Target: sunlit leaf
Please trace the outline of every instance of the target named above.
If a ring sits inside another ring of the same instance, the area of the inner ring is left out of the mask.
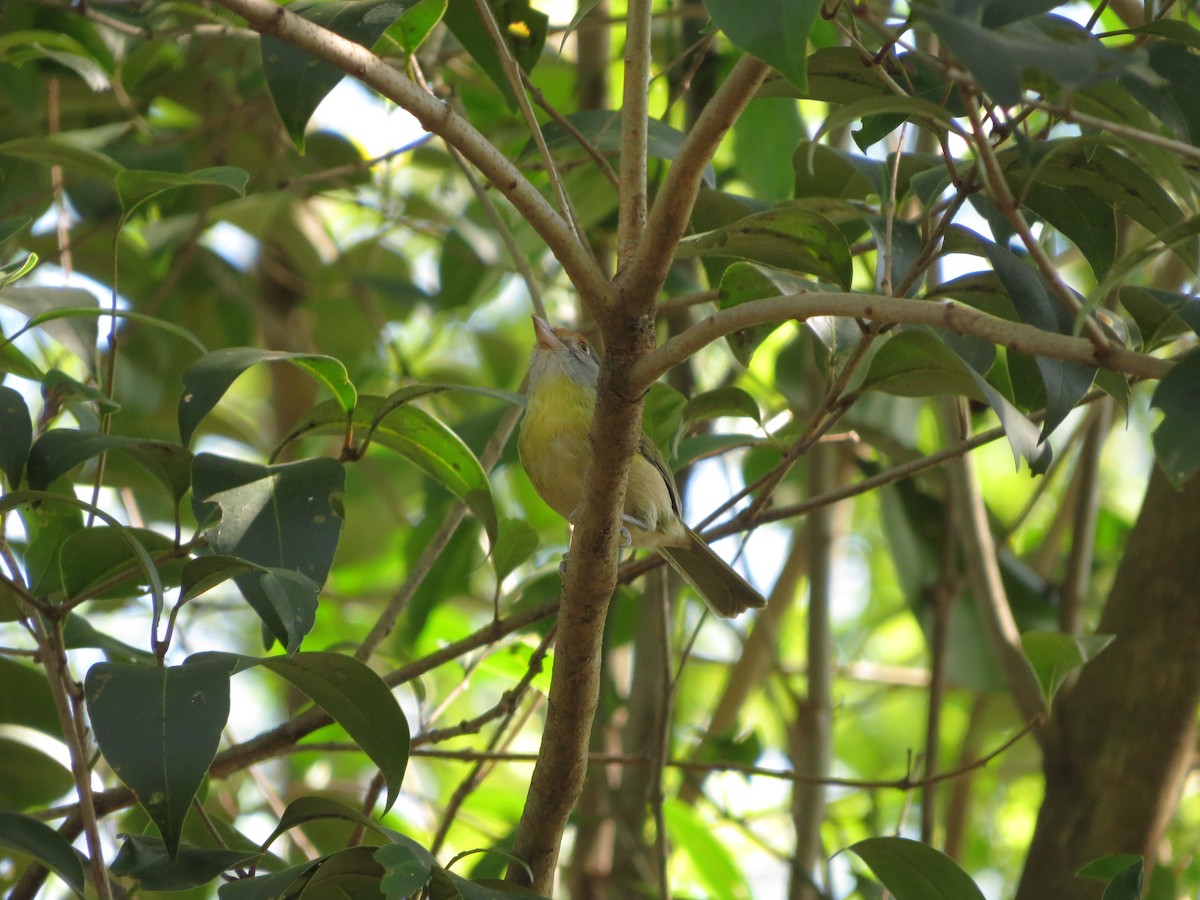
[[[1067,677],[1108,646],[1114,638],[1110,635],[1072,635],[1061,632],[1029,631],[1021,635],[1022,649],[1036,676],[1045,700],[1048,705]]]
[[[507,78],[492,36],[483,21],[474,0],[449,0],[443,21],[456,38],[499,90],[510,108],[516,108],[516,98]],[[487,0],[508,52],[526,72],[530,72],[540,57],[546,38],[549,20],[546,14],[533,7],[528,0]]]

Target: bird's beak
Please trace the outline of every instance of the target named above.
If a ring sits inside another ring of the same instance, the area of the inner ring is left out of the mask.
[[[557,350],[562,348],[563,344],[546,321],[537,315],[533,315],[532,318],[536,339],[537,348],[553,350]]]

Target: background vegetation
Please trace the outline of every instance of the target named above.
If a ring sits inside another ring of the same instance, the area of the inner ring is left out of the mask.
[[[954,0],[905,4],[803,0],[590,0],[576,8],[514,0],[88,2],[9,0],[0,34],[0,378],[0,885],[14,897],[176,892],[238,900],[283,896],[489,897],[522,889],[563,896],[866,897],[1170,898],[1200,891],[1195,756],[1200,644],[1200,391],[1197,174],[1200,169],[1200,23],[1191,2]],[[512,442],[535,310],[584,331],[605,353],[588,492],[561,575],[569,528],[533,494]],[[767,610],[719,621],[656,564],[620,552],[615,525],[644,402],[646,427],[674,462],[695,523],[771,598]]]

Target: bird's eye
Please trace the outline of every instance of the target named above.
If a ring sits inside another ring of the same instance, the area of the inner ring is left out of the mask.
[[[586,340],[579,338],[575,341],[579,350],[586,354],[590,354],[590,347]]]

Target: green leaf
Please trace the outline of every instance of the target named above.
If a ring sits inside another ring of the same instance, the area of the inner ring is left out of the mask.
[[[327,857],[323,856],[314,860],[310,860],[276,873],[250,878],[241,878],[222,884],[218,889],[218,897],[222,900],[278,900],[282,897],[294,897],[300,885],[307,882],[308,878],[324,861]]]
[[[38,256],[34,253],[29,253],[24,258],[0,267],[0,289],[14,283],[32,271],[37,266]],[[30,218],[20,219],[12,219],[0,220],[0,243],[31,222]]]
[[[211,555],[189,560],[183,566],[180,585],[180,602],[193,599],[201,595],[227,580],[256,571],[263,571],[263,568],[238,557],[222,555]]]
[[[375,414],[371,432],[372,440],[401,454],[423,470],[439,484],[465,503],[482,522],[492,545],[496,540],[498,519],[489,481],[481,464],[469,448],[456,434],[435,418],[408,403],[409,396],[400,390],[386,399]]]
[[[1010,251],[996,244],[984,241],[983,249],[1010,298],[1022,321],[1046,331],[1070,335],[1074,329],[1074,320],[1052,293],[1040,274]],[[1042,430],[1042,438],[1048,437],[1075,407],[1090,387],[1095,377],[1095,369],[1061,360],[1038,356],[1035,361],[1045,387],[1046,399],[1046,414]]]
[[[388,37],[396,41],[407,55],[411,55],[416,52],[443,17],[447,8],[447,0],[416,0],[387,31]]]
[[[107,582],[109,586],[94,597],[107,599],[133,597],[144,593],[146,583],[138,558],[128,542],[129,535],[138,541],[147,553],[155,554],[168,553],[174,546],[173,540],[149,529],[127,528],[123,531],[109,526],[93,526],[73,533],[64,541],[61,556],[62,583],[64,594],[71,599],[91,594],[94,589]],[[177,576],[182,564],[178,559],[173,567]],[[160,579],[163,575],[163,568],[159,568]],[[124,575],[118,582],[112,579]]]
[[[1200,351],[1193,350],[1181,358],[1156,387],[1150,405],[1163,411],[1163,417],[1152,437],[1156,458],[1164,473],[1178,488],[1200,468]]]
[[[101,314],[95,297],[88,291],[78,288],[40,287],[11,287],[0,290],[0,303],[46,324],[45,332],[90,366],[94,363],[98,333],[96,319],[82,316],[82,312],[86,310],[94,316]],[[52,316],[69,310],[64,322],[53,318],[38,319],[42,316]]]
[[[125,835],[122,845],[110,868],[112,874],[133,878],[145,891],[184,891],[207,884],[228,870],[255,860],[261,855],[257,852],[219,848],[200,847],[185,841],[180,841],[176,849],[169,849],[162,839],[147,835]]]
[[[1133,285],[1125,285],[1118,290],[1121,304],[1133,319],[1142,337],[1143,345],[1148,351],[1190,329],[1200,336],[1200,299],[1186,295]]]
[[[0,845],[35,858],[57,874],[80,897],[84,897],[84,872],[82,863],[69,841],[53,829],[43,823],[15,812],[0,810]]]
[[[177,444],[72,429],[60,428],[44,432],[34,443],[30,451],[27,467],[28,482],[32,489],[42,490],[84,461],[113,450],[128,452],[167,488],[177,503],[190,487],[191,452]]]
[[[109,183],[114,181],[118,173],[124,168],[113,159],[89,146],[87,136],[79,133],[64,132],[57,135],[19,138],[0,143],[0,155],[33,161],[47,165],[58,165],[77,175]]]
[[[504,69],[492,38],[479,13],[474,0],[449,0],[443,20],[448,28],[497,88],[510,108],[517,109],[516,97],[504,73]],[[531,6],[529,0],[488,0],[493,16],[509,51],[517,62],[528,74],[539,60],[545,42],[549,21],[546,15]]]
[[[202,186],[219,186],[233,191],[243,197],[250,176],[245,170],[231,166],[216,166],[197,170],[188,173],[130,170],[120,171],[115,180],[119,199],[127,217],[140,204],[166,191],[181,187]]]
[[[969,367],[939,336],[929,330],[913,328],[904,330],[887,340],[872,358],[862,387],[902,396],[915,397],[940,396],[944,395],[963,396],[980,401],[986,399]]]
[[[1097,281],[1103,278],[1114,261],[1116,250],[1116,216],[1111,203],[1088,190],[1075,186],[1057,187],[1032,181],[1024,195],[1024,204],[1075,244],[1089,264]]]
[[[175,858],[185,815],[215,755],[229,712],[229,668],[215,665],[189,665],[165,667],[100,662],[88,670],[84,688],[89,716],[99,748],[116,775],[131,789],[162,835],[168,856]]]
[[[669,801],[664,808],[665,817],[670,843],[683,851],[691,861],[694,869],[709,895],[717,897],[752,896],[744,876],[730,850],[719,840],[710,827],[694,809],[679,801]]]
[[[1062,632],[1031,631],[1021,634],[1022,650],[1033,669],[1048,705],[1069,675],[1103,650],[1114,638],[1110,635],[1070,635]]]
[[[799,292],[811,285],[785,273],[744,262],[734,262],[721,274],[719,307],[724,310],[750,301]],[[726,340],[736,359],[745,366],[749,365],[751,357],[764,340],[779,327],[779,323],[765,323],[727,335]]]
[[[807,86],[806,65],[809,35],[821,6],[820,0],[704,0],[711,18],[736,47],[759,58],[773,67],[803,92]]]
[[[686,238],[677,246],[676,259],[704,256],[731,257],[756,262],[787,271],[811,274],[849,289],[853,271],[850,249],[843,234],[825,217],[805,209],[786,207],[747,216],[730,224],[705,233]]]
[[[825,119],[813,140],[835,130],[845,128],[860,119],[867,120],[873,117],[892,114],[902,117],[901,121],[912,120],[937,126],[942,131],[946,130],[953,124],[953,116],[945,107],[921,97],[891,94],[880,97],[867,97],[847,104],[836,109]]]
[[[40,669],[0,656],[0,681],[6,688],[0,695],[0,723],[23,726],[40,732],[62,741],[62,731],[50,687],[44,672]]]
[[[72,613],[66,618],[63,628],[64,643],[67,649],[93,648],[101,650],[109,661],[151,664],[155,660],[152,653],[126,644],[96,629],[82,616],[77,613]]]
[[[543,127],[543,136],[548,148],[553,151],[575,151],[582,154],[584,150],[574,132],[578,132],[588,143],[602,154],[609,156],[619,156],[622,148],[622,129],[620,110],[584,110],[566,116],[574,131],[570,131],[554,120]],[[686,137],[681,131],[658,119],[648,121],[647,152],[651,158],[676,160]],[[704,180],[711,188],[716,182],[715,171],[710,164],[704,171]],[[527,142],[521,153],[522,159],[533,155],[538,149],[532,140]]]
[[[265,350],[251,347],[236,347],[219,350],[208,354],[188,367],[183,374],[184,391],[180,401],[178,416],[181,441],[185,446],[189,443],[197,425],[217,404],[235,380],[247,369],[259,362],[285,360],[307,372],[332,392],[344,411],[355,408],[357,394],[344,365],[332,357],[315,354]]]
[[[256,665],[263,666],[286,680],[304,693],[338,722],[379,769],[388,788],[387,809],[395,801],[406,769],[410,747],[410,734],[407,721],[396,699],[382,679],[367,665],[349,656],[326,652],[309,652],[287,657],[256,658],[224,653],[199,653],[189,658],[189,662],[222,661],[226,670],[240,670]],[[299,817],[347,817],[337,811],[341,806],[310,797],[308,801],[291,812],[293,817],[282,819],[276,833],[298,824]]]
[[[523,519],[506,517],[499,520],[498,535],[493,547],[492,556],[498,582],[502,581],[522,563],[529,559],[539,545],[539,533]]]
[[[272,36],[264,34],[261,39],[262,64],[268,88],[277,111],[287,131],[299,149],[303,152],[306,126],[312,114],[323,99],[346,75],[344,71]],[[289,5],[288,11],[370,49],[399,17],[414,4],[415,0],[334,0],[334,2],[300,2]]]
[[[63,405],[73,401],[95,404],[96,410],[102,414],[120,412],[121,405],[96,388],[78,381],[57,369],[50,369],[41,380],[43,396],[48,403]]]
[[[365,846],[355,846],[334,853],[325,858],[312,874],[299,894],[299,900],[378,900],[381,896],[381,883],[384,873],[383,866],[374,859],[375,847]]]
[[[1144,862],[1139,859],[1119,873],[1108,883],[1102,896],[1101,900],[1141,900],[1144,875]]]
[[[379,848],[373,857],[386,871],[379,888],[389,900],[401,900],[425,886],[429,881],[436,862],[428,850],[403,835],[392,834],[392,843]]]
[[[1085,878],[1108,882],[1136,864],[1143,864],[1143,860],[1140,855],[1132,853],[1119,853],[1100,857],[1089,862],[1075,873],[1076,877]]]
[[[763,421],[757,400],[749,393],[741,388],[730,386],[702,392],[689,399],[682,413],[682,428],[686,431],[694,424],[720,417],[741,418],[749,418],[761,425]]]
[[[0,809],[21,811],[49,806],[70,792],[74,786],[74,779],[69,769],[53,758],[30,744],[0,736]],[[12,690],[11,686],[5,684],[6,690]],[[0,823],[0,833],[4,829]],[[4,838],[0,837],[0,846]]]
[[[198,522],[210,524],[220,510],[220,520],[208,528],[209,547],[217,554],[238,557],[263,568],[282,570],[243,574],[235,579],[238,587],[273,635],[292,653],[314,622],[317,593],[326,580],[344,521],[340,501],[334,498],[344,490],[345,471],[339,462],[323,457],[283,465],[262,466],[206,454],[197,455],[193,469],[193,509]]]
[[[860,841],[847,848],[861,858],[888,891],[898,900],[984,900],[983,894],[969,876],[951,859],[932,847],[917,841],[898,837],[877,837]]]
[[[0,386],[0,471],[6,476],[9,486],[14,488],[20,485],[31,444],[33,432],[32,418],[23,396],[18,391],[6,386]]]
[[[331,798],[319,796],[303,796],[289,802],[273,832],[263,841],[261,848],[265,851],[280,836],[291,829],[311,821],[325,819],[342,819],[384,835],[388,832],[378,823],[360,811]],[[238,657],[238,666],[248,666],[262,662],[248,657]],[[198,659],[207,654],[197,654]]]

